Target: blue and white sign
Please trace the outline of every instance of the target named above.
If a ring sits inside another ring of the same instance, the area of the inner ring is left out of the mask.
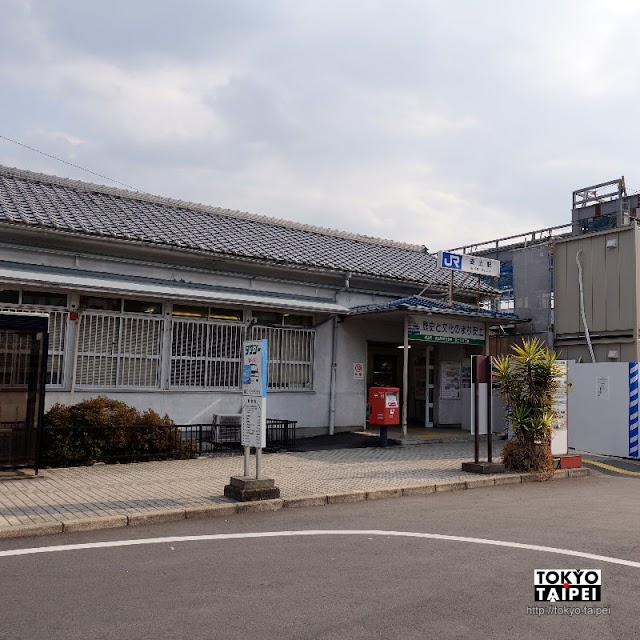
[[[243,446],[248,447],[262,448],[266,447],[267,384],[268,366],[268,355],[267,339],[255,341],[248,341],[244,342],[243,355],[242,382],[243,396],[241,430],[241,442]]]
[[[267,397],[267,373],[268,369],[267,350],[267,339],[254,341],[246,341],[244,344],[243,354],[242,387],[244,396],[250,396]]]
[[[437,253],[438,261],[438,267],[445,269],[454,270],[486,276],[498,277],[500,274],[500,262],[492,258],[480,257],[467,254],[462,254],[445,251],[441,251]]]

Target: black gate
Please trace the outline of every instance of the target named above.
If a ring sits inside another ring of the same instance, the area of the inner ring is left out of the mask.
[[[48,344],[48,314],[37,314],[0,312],[0,469],[13,469],[31,467],[38,471],[44,406]]]

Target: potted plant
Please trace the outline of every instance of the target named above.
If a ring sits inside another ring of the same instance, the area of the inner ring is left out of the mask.
[[[561,372],[556,362],[557,354],[547,348],[538,338],[525,338],[521,345],[513,345],[510,354],[494,358],[494,371],[493,375],[497,390],[507,407],[510,437],[503,449],[503,461],[506,468],[516,471],[534,472],[539,480],[552,479],[554,470],[551,449],[551,440],[555,413],[553,407],[553,394],[558,385],[557,378]]]

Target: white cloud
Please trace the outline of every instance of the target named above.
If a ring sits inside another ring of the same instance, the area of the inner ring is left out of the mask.
[[[635,80],[640,51],[634,32],[639,10],[635,2],[579,2],[572,0],[532,3],[417,0],[302,3],[280,0],[264,3],[187,0],[180,5],[114,0],[108,7],[62,0],[55,2],[9,0],[0,28],[0,77],[7,96],[1,133],[147,191],[427,245],[432,250],[567,222],[572,189],[626,174],[630,185],[640,186],[640,162],[632,144],[640,129],[635,113],[640,94]],[[82,178],[96,179],[0,142],[0,162]]]

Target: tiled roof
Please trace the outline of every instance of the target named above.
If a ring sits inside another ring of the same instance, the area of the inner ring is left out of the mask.
[[[489,310],[484,308],[458,302],[454,302],[450,307],[448,302],[419,296],[410,296],[390,302],[353,307],[349,311],[354,315],[365,313],[399,310],[406,310],[420,312],[432,312],[450,315],[460,315],[478,317],[484,317],[510,321],[519,321],[518,317],[513,313]]]
[[[445,287],[449,284],[449,274],[437,268],[435,257],[428,254],[425,247],[401,243],[327,229],[246,213],[175,200],[0,166],[0,222],[158,245],[261,260],[294,266],[316,267]],[[455,274],[455,285],[458,290],[493,293],[493,289],[484,284],[479,284],[477,278],[463,274]]]

